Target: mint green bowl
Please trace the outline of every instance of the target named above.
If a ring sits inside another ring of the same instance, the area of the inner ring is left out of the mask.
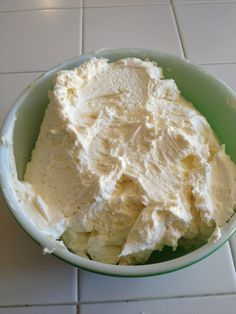
[[[28,234],[42,246],[63,260],[78,267],[99,273],[116,276],[124,276],[135,277],[162,274],[186,267],[210,255],[227,241],[236,229],[236,215],[225,225],[222,231],[222,236],[216,243],[208,243],[191,251],[178,249],[174,252],[167,248],[162,252],[155,252],[146,265],[126,266],[110,265],[89,260],[82,258],[55,244],[38,230],[27,217],[17,198],[13,184],[12,164],[10,160],[14,159],[16,166],[18,178],[23,179],[24,172],[39,132],[45,109],[48,103],[48,90],[52,88],[52,80],[56,72],[65,69],[70,69],[78,66],[92,57],[104,57],[112,61],[127,57],[135,57],[155,61],[163,68],[165,77],[174,79],[183,96],[188,100],[205,116],[221,142],[226,145],[226,151],[236,163],[236,94],[226,84],[212,76],[202,68],[179,58],[162,52],[143,49],[103,49],[96,52],[80,56],[58,65],[47,72],[34,81],[25,90],[18,98],[8,114],[1,131],[0,152],[0,176],[2,192],[10,210],[15,218]]]

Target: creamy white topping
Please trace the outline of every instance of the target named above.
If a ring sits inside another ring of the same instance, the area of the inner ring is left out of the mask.
[[[73,70],[59,72],[55,80],[54,90],[49,94],[50,102],[45,114],[38,139],[25,175],[23,202],[27,203],[26,209],[34,223],[44,232],[58,240],[63,234],[63,240],[69,249],[82,256],[106,263],[134,264],[146,262],[153,250],[161,250],[166,244],[174,249],[180,244],[199,238],[207,240],[215,229],[215,237],[220,238],[220,229],[233,214],[233,209],[236,204],[236,167],[225,153],[224,147],[219,145],[207,121],[192,105],[182,98],[174,80],[164,80],[161,68],[151,62],[130,58],[111,63],[104,59],[94,59]]]

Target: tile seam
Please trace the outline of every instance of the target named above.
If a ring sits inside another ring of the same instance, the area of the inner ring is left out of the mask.
[[[22,10],[24,9],[16,10],[0,10],[0,14],[3,13],[3,14],[14,13],[18,13],[31,12],[48,11],[54,11],[59,10],[57,11],[68,10],[75,10],[83,8],[81,7],[83,6],[79,6],[75,7],[69,7],[57,8],[59,7],[51,8],[42,8],[28,9]]]
[[[89,304],[95,304],[114,303],[132,302],[149,301],[153,301],[168,300],[191,299],[198,298],[215,297],[234,296],[236,297],[236,292],[232,291],[231,292],[223,293],[210,293],[200,294],[172,296],[160,297],[140,298],[127,299],[117,300],[113,300],[93,301],[80,301],[80,305]]]
[[[68,7],[59,7],[43,8],[25,9],[5,10],[1,10],[0,8],[0,13],[7,13],[26,12],[42,11],[61,10],[69,10],[80,9],[83,7],[87,9],[91,9],[96,8],[96,9],[109,8],[115,8],[128,7],[132,7],[139,6],[137,7],[146,6],[156,6],[163,5],[165,6],[170,4],[170,2],[166,3],[159,3],[147,4],[145,3],[141,4],[117,5],[111,6],[113,5],[101,6],[84,6],[81,2],[81,5],[80,6]]]
[[[182,36],[179,25],[176,12],[175,13],[175,8],[173,2],[173,0],[170,0],[170,5],[174,21],[175,21],[175,25],[177,29],[178,37],[180,45],[183,55],[183,56],[186,60],[186,53],[184,45]]]
[[[236,298],[236,292],[228,292],[226,293],[218,293],[202,294],[173,296],[161,297],[148,298],[128,299],[117,300],[95,301],[80,301],[76,302],[54,303],[47,303],[39,304],[35,303],[29,304],[22,304],[4,305],[0,305],[0,309],[9,308],[21,308],[38,307],[69,306],[76,306],[88,304],[95,304],[114,303],[133,302],[152,301],[169,300],[190,299],[199,298],[214,297],[235,296]]]
[[[214,2],[214,3],[210,1],[206,2],[176,2],[173,0],[169,0],[169,2],[167,3],[155,3],[149,4],[145,3],[141,4],[120,5],[94,6],[82,6],[82,3],[80,6],[68,7],[58,7],[44,8],[24,9],[3,10],[0,9],[0,13],[6,13],[27,12],[41,11],[62,10],[69,10],[80,9],[83,7],[87,9],[91,9],[94,8],[98,9],[107,8],[116,8],[125,7],[146,6],[154,6],[165,5],[163,6],[169,5],[173,2],[173,5],[182,5],[180,6],[187,5],[202,5],[209,4],[213,5],[222,4],[235,4],[236,6],[236,1],[223,1],[225,0]]]
[[[52,303],[32,304],[22,304],[4,305],[0,305],[0,309],[17,308],[22,308],[39,307],[44,307],[67,306],[77,306],[78,304],[78,302],[70,302],[68,303]]]

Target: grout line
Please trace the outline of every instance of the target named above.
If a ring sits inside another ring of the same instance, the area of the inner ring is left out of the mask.
[[[215,297],[236,296],[236,292],[230,292],[226,293],[216,293],[202,294],[188,295],[178,296],[156,297],[145,298],[133,299],[112,300],[102,301],[87,301],[77,302],[59,303],[55,303],[33,304],[29,304],[17,305],[19,304],[11,305],[0,305],[0,309],[15,308],[43,307],[64,306],[76,306],[78,309],[80,305],[95,304],[116,303],[122,303],[126,302],[128,303],[133,302],[154,301],[169,300],[190,299],[200,298]]]
[[[19,12],[22,13],[27,12],[44,11],[52,11],[59,10],[57,11],[66,10],[70,10],[81,9],[81,6],[76,6],[78,7],[74,6],[76,7],[66,7],[60,8],[56,7],[48,8],[39,8],[29,9],[9,10],[5,10],[1,11],[0,9],[0,13],[15,13]]]
[[[0,13],[7,13],[26,12],[42,11],[61,10],[68,10],[81,9],[83,6],[83,0],[82,3],[80,6],[68,7],[60,7],[42,8],[23,9],[7,10],[0,10]],[[132,7],[139,6],[137,7],[144,6],[150,6],[165,5],[169,5],[169,3],[156,3],[148,4],[144,3],[142,4],[138,4],[120,5],[108,6],[110,5],[104,6],[84,6],[84,8],[113,8],[128,7]]]
[[[187,55],[186,57],[186,52],[184,46],[182,37],[178,22],[176,13],[174,7],[173,0],[170,0],[170,5],[173,16],[176,26],[179,40],[183,55],[186,60]]]
[[[93,6],[85,6],[83,7],[88,9],[95,8],[97,9],[102,8],[113,8],[130,7],[151,6],[168,5],[173,3],[173,5],[186,5],[186,4],[190,5],[215,4],[236,4],[236,1],[229,1],[225,0],[217,1],[213,3],[212,1],[199,2],[199,1],[179,2],[180,3],[173,1],[175,0],[169,0],[169,2],[165,3],[155,3],[147,4],[145,3],[141,4],[117,5]],[[0,10],[0,13],[7,13],[28,12],[41,11],[62,10],[69,10],[80,9],[84,6],[82,4],[80,6],[66,7],[58,7],[42,8],[22,9],[4,10]]]
[[[0,309],[17,308],[24,308],[28,307],[26,308],[33,307],[48,307],[59,306],[57,307],[62,306],[77,306],[78,304],[77,302],[73,302],[71,303],[53,303],[37,304],[26,304],[20,305],[22,304],[17,305],[19,304],[11,305],[0,305]]]
[[[134,299],[127,299],[117,300],[97,301],[81,301],[80,303],[81,305],[94,304],[116,303],[130,302],[134,302],[153,301],[169,300],[190,299],[200,298],[215,297],[219,297],[232,296],[236,296],[236,292],[230,292],[226,293],[215,293],[203,294],[199,294],[184,296],[177,296],[157,297],[144,298]]]

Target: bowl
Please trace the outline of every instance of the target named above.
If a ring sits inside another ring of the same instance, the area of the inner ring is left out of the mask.
[[[205,116],[221,142],[226,145],[226,151],[236,163],[236,94],[232,89],[220,80],[214,77],[204,69],[178,57],[162,52],[143,49],[104,49],[91,53],[79,56],[56,66],[32,82],[17,99],[9,112],[1,129],[0,152],[0,178],[3,195],[10,210],[17,221],[31,237],[43,247],[46,252],[50,252],[66,262],[81,268],[91,271],[108,275],[135,277],[162,274],[180,269],[197,262],[211,254],[225,243],[236,230],[236,214],[222,229],[222,237],[214,243],[208,243],[192,250],[186,250],[179,248],[174,252],[166,247],[162,252],[153,253],[147,264],[131,266],[112,265],[89,260],[76,255],[59,245],[55,246],[55,242],[44,235],[31,223],[20,204],[13,187],[14,175],[13,167],[16,167],[18,179],[22,180],[25,171],[26,165],[29,160],[39,132],[45,109],[48,103],[48,90],[52,88],[52,80],[56,72],[65,69],[71,69],[76,67],[93,57],[105,57],[112,62],[125,57],[134,57],[156,61],[163,69],[165,78],[173,78],[184,97],[189,101]]]

